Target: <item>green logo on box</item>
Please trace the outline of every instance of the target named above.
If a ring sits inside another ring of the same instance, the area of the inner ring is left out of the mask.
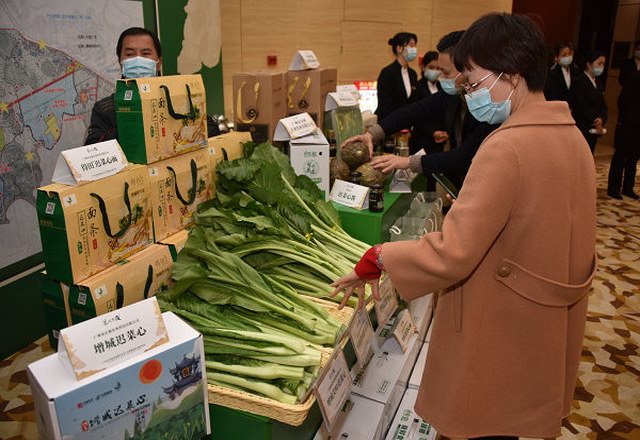
[[[79,241],[77,244],[78,254],[81,254],[83,249],[82,243]]]

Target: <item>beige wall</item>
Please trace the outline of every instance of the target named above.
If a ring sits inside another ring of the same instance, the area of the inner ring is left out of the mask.
[[[323,66],[338,67],[338,81],[344,83],[356,80],[376,79],[380,69],[391,62],[392,56],[387,40],[400,30],[417,33],[419,54],[432,50],[441,36],[451,31],[465,28],[482,14],[492,11],[511,11],[512,0],[315,0],[221,0],[223,49],[222,47],[225,114],[232,118],[232,77],[234,73],[267,67],[267,55],[274,54],[278,57],[277,70],[286,70],[294,52],[300,49],[313,49]]]

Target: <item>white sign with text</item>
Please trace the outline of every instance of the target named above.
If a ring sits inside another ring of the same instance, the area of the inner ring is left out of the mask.
[[[379,328],[383,327],[396,310],[398,307],[397,297],[389,276],[385,278],[381,280],[379,287],[380,300],[375,302],[374,305]]]
[[[67,150],[61,152],[54,170],[52,181],[56,183],[61,183],[69,185],[75,185],[86,182],[94,181],[114,175],[127,167],[128,162],[120,146],[116,140],[107,141]]]
[[[315,392],[321,411],[323,418],[328,429],[331,431],[341,413],[343,407],[351,394],[352,382],[350,372],[343,351],[338,348],[334,355],[325,368],[325,372],[318,382]]]
[[[358,309],[353,317],[351,326],[349,330],[350,339],[360,366],[364,367],[373,353],[371,343],[374,333],[366,307],[363,307]]]
[[[362,210],[368,208],[368,204],[369,188],[365,186],[355,184],[338,179],[335,179],[330,195],[330,200],[341,205],[359,210]]]
[[[298,50],[295,54],[289,66],[289,71],[296,71],[312,69],[316,69],[320,67],[320,63],[316,56],[314,52],[310,50]]]
[[[61,330],[58,351],[58,355],[63,362],[69,362],[77,379],[85,378],[122,362],[145,351],[165,343],[169,341],[166,329],[156,297],[148,299],[91,319]]]

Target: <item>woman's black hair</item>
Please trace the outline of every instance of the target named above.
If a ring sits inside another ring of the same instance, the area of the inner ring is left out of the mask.
[[[407,46],[412,39],[417,43],[418,39],[416,34],[412,33],[404,32],[398,32],[394,37],[389,39],[388,43],[392,48],[393,53],[397,55],[397,46]]]
[[[421,67],[423,68],[432,61],[438,60],[438,52],[434,51],[428,51],[423,57],[421,63]]]
[[[568,48],[573,52],[574,50],[573,44],[570,42],[561,42],[554,47],[554,54],[557,58],[558,57],[563,49]]]
[[[525,15],[504,13],[490,13],[477,20],[470,26],[462,37],[454,52],[454,62],[457,70],[461,71],[471,68],[471,62],[494,72],[509,74],[518,74],[525,79],[529,91],[543,91],[547,70],[545,41],[542,31],[536,23]]]
[[[581,69],[586,70],[587,66],[587,63],[591,63],[591,64],[597,60],[600,56],[606,57],[606,55],[603,51],[596,49],[594,49],[587,53],[586,56],[581,57],[580,62],[579,64]]]

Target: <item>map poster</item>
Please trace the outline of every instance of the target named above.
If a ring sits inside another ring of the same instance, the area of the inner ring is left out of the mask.
[[[92,109],[95,102],[112,94],[120,71],[115,50],[118,37],[123,30],[132,26],[143,26],[142,2],[122,0],[66,0],[62,3],[45,0],[1,0],[0,5],[0,269],[41,252],[35,205],[36,188],[49,184],[58,155],[61,151],[82,145],[85,139]]]

